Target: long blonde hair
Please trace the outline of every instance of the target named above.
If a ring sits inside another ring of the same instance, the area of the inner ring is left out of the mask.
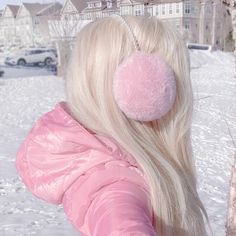
[[[89,24],[79,33],[67,72],[66,79],[66,92],[68,105],[75,118],[87,128],[98,134],[112,137],[127,151],[134,157],[143,171],[150,190],[150,197],[155,218],[154,226],[157,233],[164,236],[203,236],[207,235],[204,224],[204,215],[207,220],[207,214],[199,198],[196,188],[196,173],[192,154],[190,136],[190,129],[193,105],[193,98],[190,77],[189,57],[185,44],[178,33],[154,17],[153,18],[125,16],[126,21],[130,24],[143,52],[151,53],[159,52],[171,66],[174,71],[177,85],[177,95],[174,106],[169,113],[159,120],[148,122],[140,122],[127,118],[118,107],[114,100],[112,90],[113,75],[118,65],[135,50],[134,46],[125,26],[115,17],[103,18]]]

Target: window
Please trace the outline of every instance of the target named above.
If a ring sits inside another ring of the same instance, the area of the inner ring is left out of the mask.
[[[135,16],[137,16],[141,15],[141,10],[135,10]]]
[[[111,2],[107,2],[107,7],[110,8],[112,7],[112,3]]]
[[[184,28],[187,30],[191,29],[190,28],[190,22],[189,21],[185,21]]]
[[[162,15],[166,14],[165,13],[165,4],[163,4],[162,7]]]
[[[179,29],[180,29],[180,25],[178,21],[176,24],[176,28]]]
[[[172,4],[169,4],[169,14],[172,14],[173,10],[172,12]]]
[[[193,5],[192,4],[190,12],[192,13],[196,13],[196,7]]]
[[[180,11],[180,6],[178,2],[176,5],[176,13],[178,14]]]
[[[154,15],[158,16],[159,12],[158,5],[156,8],[156,14]]]
[[[39,24],[39,20],[37,19],[35,19],[35,24]]]
[[[98,2],[93,5],[96,7],[100,7],[100,3]]]
[[[130,14],[129,11],[129,6],[126,6],[122,7],[122,9],[121,13],[122,11],[122,15],[129,15]]]
[[[186,3],[185,1],[184,10],[185,14],[190,14],[191,10],[191,4],[188,0]]]

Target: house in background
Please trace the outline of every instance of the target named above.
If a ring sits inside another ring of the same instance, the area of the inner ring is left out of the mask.
[[[49,19],[59,19],[62,6],[60,3],[55,2],[55,3],[46,4],[32,3],[23,3],[20,5],[6,5],[4,9],[0,15],[0,45],[8,46],[10,47],[13,45],[28,46],[32,46],[36,44],[46,44],[50,42],[48,22]]]
[[[32,3],[23,3],[20,7],[16,17],[16,32],[18,43],[21,45],[47,44],[50,43],[49,29],[48,24],[49,19],[55,19],[60,17],[60,11],[62,7],[59,3],[46,4]]]
[[[3,12],[3,10],[0,10],[0,46],[2,46],[4,42],[3,31],[2,19],[4,18],[2,18]]]
[[[164,22],[167,22],[179,31],[187,42],[194,43],[209,44],[224,50],[232,50],[232,43],[233,31],[232,19],[234,19],[233,14],[236,5],[235,0],[147,0],[143,1],[137,0],[64,0],[63,6],[57,2],[47,4],[31,3],[22,3],[20,6],[16,5],[6,5],[0,17],[0,44],[9,45],[15,44],[24,45],[46,44],[58,37],[61,33],[69,39],[75,38],[76,32],[89,22],[99,18],[105,17],[113,14],[128,15],[133,15],[137,16],[142,15],[153,16],[158,18]],[[52,36],[50,32],[50,23],[54,32],[58,32]],[[70,33],[74,34],[71,37]]]
[[[18,5],[8,5],[10,4],[6,5],[2,13],[1,20],[0,19],[1,29],[0,40],[1,44],[7,45],[11,45],[16,43],[16,26],[15,28],[16,22],[16,16],[20,6]]]
[[[92,20],[100,18],[109,16],[113,14],[119,14],[120,12],[118,7],[117,6],[117,1],[113,0],[88,0],[87,2],[87,6],[81,13],[81,19],[85,19]]]
[[[75,20],[75,19],[79,20],[80,16],[81,13],[84,8],[86,8],[87,4],[87,1],[85,0],[66,0],[64,3],[63,7],[61,11],[61,20]]]
[[[61,13],[62,17],[62,20],[69,20],[73,18],[73,19],[84,20],[93,20],[114,14],[119,14],[119,1],[113,0],[79,0],[81,1],[75,0],[66,0],[63,7]]]
[[[230,12],[228,10],[226,5],[220,0],[168,0],[164,1],[162,0],[150,1],[150,3],[146,5],[134,0],[121,0],[120,7],[120,15],[146,15],[155,16],[165,22],[167,22],[180,31],[183,36],[187,42],[194,43],[209,44],[217,46],[215,47],[222,49],[227,47],[225,45],[228,35],[232,29],[231,18]]]
[[[232,30],[232,21],[230,12],[227,5],[231,0],[152,0],[148,1],[130,0],[65,0],[64,6],[62,12],[62,18],[67,18],[68,19],[74,14],[78,20],[93,20],[114,14],[127,15],[133,15],[137,16],[142,15],[147,15],[154,16],[165,22],[167,22],[180,31],[187,42],[194,43],[208,44],[213,45],[220,49],[227,49],[227,41]]]

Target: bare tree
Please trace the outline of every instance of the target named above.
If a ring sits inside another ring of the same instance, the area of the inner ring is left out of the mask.
[[[235,153],[233,166],[232,166],[231,170],[230,189],[228,199],[228,212],[226,226],[226,236],[235,236],[236,234],[236,153]],[[234,147],[236,150],[236,144],[232,133],[230,129],[227,121],[225,120],[228,130],[228,132],[231,138]]]
[[[228,214],[226,226],[226,236],[235,236],[236,234],[236,153],[235,155],[234,165],[232,168],[231,173],[230,188],[228,206]]]
[[[57,20],[49,21],[49,28],[51,37],[54,42],[55,42],[57,50],[58,56],[58,74],[62,76],[63,76],[70,56],[77,33],[87,24],[91,21],[85,20],[80,20],[78,14],[71,14],[66,16],[60,20]]]

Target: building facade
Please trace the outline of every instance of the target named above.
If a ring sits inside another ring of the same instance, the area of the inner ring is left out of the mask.
[[[92,20],[113,14],[128,15],[150,15],[158,18],[165,22],[167,22],[179,30],[187,42],[194,43],[209,44],[221,49],[227,48],[227,41],[232,30],[232,20],[230,11],[228,9],[227,4],[231,4],[232,0],[158,0],[142,3],[141,1],[129,0],[83,0],[79,1],[73,0],[66,0],[62,12],[62,18],[76,13],[77,19],[84,20],[82,19]]]
[[[210,44],[216,46],[217,48],[224,49],[226,46],[227,37],[232,29],[231,15],[223,1],[219,0],[179,0],[155,1],[148,5],[140,4],[140,2],[131,0],[121,0],[120,15],[148,15],[155,16],[165,22],[167,22],[180,31],[187,42],[193,43]]]
[[[20,7],[16,19],[16,30],[17,38],[22,46],[23,44],[28,45],[45,44],[50,43],[49,29],[48,24],[48,19],[56,18],[60,16],[60,11],[62,7],[60,4],[56,3],[50,4],[28,3],[23,3]]]
[[[105,17],[114,14],[119,14],[120,12],[120,8],[119,10],[120,5],[120,1],[114,0],[83,0],[79,1],[75,0],[66,0],[63,7],[61,12],[62,20],[67,20],[72,18],[75,19],[75,18],[79,20],[96,20],[94,19]]]
[[[0,20],[1,28],[0,39],[0,43],[4,45],[11,45],[16,43],[16,16],[19,9],[19,6],[17,5],[6,5],[2,13]]]
[[[235,19],[234,14],[236,6],[235,0],[151,0],[149,1],[129,0],[65,0],[63,6],[57,3],[46,4],[32,3],[22,3],[20,6],[16,5],[6,5],[0,16],[0,44],[8,45],[17,44],[21,44],[33,45],[48,42],[51,40],[49,21],[59,21],[53,24],[54,30],[65,31],[65,36],[71,32],[76,35],[77,29],[81,30],[81,25],[85,25],[84,22],[89,22],[99,18],[105,17],[113,14],[128,15],[147,15],[156,17],[165,22],[167,22],[179,31],[183,36],[187,42],[213,45],[219,49],[228,50],[228,41],[232,41],[232,37],[236,37],[233,33],[233,29],[232,20]]]
[[[0,17],[0,44],[6,46],[18,45],[25,46],[33,46],[39,44],[45,44],[50,42],[48,20],[57,17],[59,20],[62,5],[58,3],[47,4],[31,3],[23,3],[20,5],[6,5]]]

